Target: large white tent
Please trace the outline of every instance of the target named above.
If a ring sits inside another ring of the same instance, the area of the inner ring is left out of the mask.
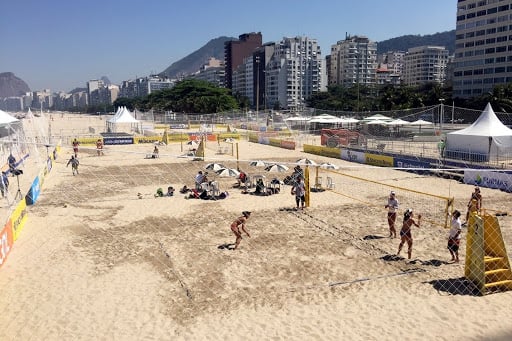
[[[130,131],[134,130],[138,130],[138,126],[140,121],[134,118],[130,112],[126,107],[120,107],[116,112],[116,114],[106,122],[107,124],[107,132],[117,132],[120,125],[126,125],[130,126]]]
[[[473,159],[487,160],[512,153],[512,130],[503,124],[498,118],[491,107],[489,102],[484,110],[476,121],[471,125],[464,129],[446,134],[446,143],[445,148],[447,156],[457,158],[464,155],[469,156]]]

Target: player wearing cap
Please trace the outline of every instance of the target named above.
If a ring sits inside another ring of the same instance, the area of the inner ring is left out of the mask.
[[[387,218],[389,227],[390,234],[389,235],[390,238],[396,238],[396,231],[395,226],[397,210],[399,206],[399,203],[395,196],[395,192],[393,191],[392,190],[389,196],[387,204],[385,206],[388,210]]]

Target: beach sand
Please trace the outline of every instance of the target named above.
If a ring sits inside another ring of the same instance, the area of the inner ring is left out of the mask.
[[[198,161],[177,157],[185,152],[181,143],[160,146],[160,159],[144,159],[152,151],[153,145],[106,146],[104,156],[98,157],[94,148],[80,147],[80,174],[74,177],[66,164],[72,149],[66,145],[46,180],[38,202],[28,208],[29,218],[7,261],[0,270],[0,340],[344,340],[504,340],[512,338],[510,311],[512,291],[478,297],[463,282],[465,242],[461,243],[461,263],[447,264],[450,256],[446,248],[447,230],[430,226],[413,229],[414,245],[412,262],[395,256],[399,240],[388,238],[385,204],[388,193],[367,199],[380,202],[372,206],[329,191],[311,194],[311,205],[303,212],[293,210],[295,203],[289,186],[283,185],[280,193],[265,197],[247,194],[234,187],[234,178],[217,178],[222,191],[229,191],[229,198],[222,200],[185,200],[185,195],[176,192],[174,197],[154,198],[157,188],[193,186],[193,176],[209,162],[219,162],[236,169],[237,163],[232,155],[218,155],[207,149],[207,161]],[[301,148],[294,151],[239,141],[240,167],[251,175],[260,174],[281,179],[292,172],[267,174],[260,168],[247,166],[249,160],[259,159],[287,163],[306,156],[318,162],[329,161],[359,176],[434,194],[455,197],[455,207],[465,213],[465,205],[473,188],[452,180],[413,174],[385,168],[375,169],[339,160],[305,154]],[[251,238],[244,237],[238,250],[229,250],[224,245],[235,242],[229,226],[244,210],[253,211],[247,225]],[[484,204],[494,209],[508,210],[510,194],[483,188]],[[509,252],[512,245],[511,217],[505,216],[499,220]],[[339,192],[364,191],[364,188],[338,188]],[[404,209],[408,199],[397,194]],[[417,211],[429,209],[427,203]]]

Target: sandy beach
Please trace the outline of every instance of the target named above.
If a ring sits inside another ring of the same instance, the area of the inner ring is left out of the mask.
[[[94,147],[81,146],[79,175],[73,176],[66,164],[72,150],[66,143],[49,176],[36,205],[27,207],[29,218],[7,261],[0,269],[0,340],[397,340],[507,340],[512,338],[511,315],[512,291],[479,296],[474,294],[464,281],[465,241],[461,242],[461,263],[452,264],[446,246],[447,230],[429,224],[413,229],[414,244],[412,261],[396,256],[399,239],[389,239],[385,205],[389,192],[365,194],[365,189],[338,185],[336,191],[311,192],[311,205],[302,212],[293,210],[295,203],[289,186],[282,184],[280,193],[267,196],[245,194],[234,186],[235,178],[214,178],[230,196],[222,200],[187,199],[177,191],[173,197],[154,197],[157,188],[194,186],[194,175],[212,161],[234,168],[238,166],[251,175],[282,178],[292,173],[293,161],[305,157],[338,165],[341,171],[394,186],[455,198],[455,208],[463,212],[473,187],[453,180],[361,165],[304,153],[301,148],[292,151],[240,140],[239,161],[230,155],[218,155],[209,149],[203,162],[180,157],[185,151],[181,142],[160,147],[160,158],[146,160],[154,145],[105,146],[104,156],[98,156]],[[244,210],[253,211],[247,225],[251,238],[244,237],[238,250],[233,251],[223,247],[236,239],[228,227]],[[510,194],[483,187],[484,207],[505,211],[509,209]],[[249,166],[248,161],[258,159],[292,165],[287,173],[267,173],[261,168]],[[511,214],[499,218],[503,235],[510,255],[512,244]],[[396,192],[401,204],[397,223],[400,228],[402,211],[411,204],[404,193]],[[337,193],[359,191],[371,205]],[[414,203],[416,212],[429,211],[429,198],[423,203]],[[66,119],[66,127],[77,126],[84,123]]]

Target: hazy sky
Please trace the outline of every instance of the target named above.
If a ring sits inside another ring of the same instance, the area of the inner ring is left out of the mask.
[[[318,40],[323,56],[329,54],[331,45],[345,38],[346,33],[353,35],[364,35],[376,42],[408,34],[423,35],[455,29],[457,0],[315,0],[271,0],[249,1],[223,0],[208,1],[146,0],[90,0],[86,1],[64,0],[1,0],[0,5],[0,72],[12,72],[26,82],[32,90],[50,89],[54,91],[68,91],[76,87],[84,87],[88,80],[106,76],[116,85],[125,80],[160,72],[176,61],[198,49],[212,39],[222,36],[238,37],[242,33],[261,32],[264,42],[279,41],[284,37],[307,36]]]

